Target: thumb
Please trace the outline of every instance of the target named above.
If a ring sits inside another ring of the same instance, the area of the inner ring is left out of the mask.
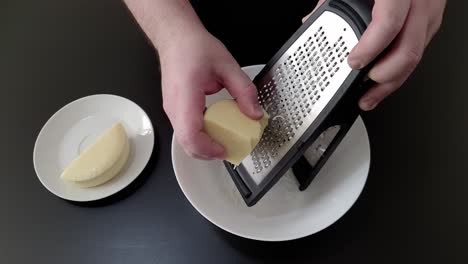
[[[304,23],[316,10],[318,8],[327,0],[319,0],[319,1],[316,6],[311,13],[310,13],[303,18],[302,19],[302,23]]]
[[[263,116],[263,112],[261,108],[258,100],[258,96],[256,87],[252,81],[246,73],[241,69],[239,65],[235,64],[230,64],[220,68],[218,73],[218,77],[220,78],[222,83],[231,95],[231,96],[235,98],[238,104],[241,111],[246,115],[253,119],[259,119]]]

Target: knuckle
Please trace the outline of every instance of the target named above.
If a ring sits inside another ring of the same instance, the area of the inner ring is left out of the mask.
[[[384,25],[383,23],[383,28],[386,33],[393,36],[396,36],[399,32],[402,27],[402,24],[395,22],[390,21],[386,21]]]
[[[390,11],[382,12],[382,13],[379,20],[381,26],[383,30],[387,33],[391,35],[395,35],[399,33],[399,32],[403,26],[405,21],[405,17],[399,12],[395,10],[394,11],[388,10]]]
[[[421,52],[420,52],[413,50],[409,50],[405,52],[404,51],[405,65],[407,70],[409,71],[413,71],[419,63],[420,61],[422,56]]]
[[[254,83],[252,81],[251,83],[247,85],[247,87],[246,92],[248,96],[257,96],[257,89]]]
[[[178,138],[179,141],[182,146],[187,150],[191,152],[193,152],[194,138],[192,134],[191,133],[181,132],[180,131]]]
[[[238,86],[238,89],[232,89],[234,88],[229,89],[229,91],[236,99],[241,101],[244,102],[250,102],[252,98],[257,98],[258,93],[257,92],[256,86],[251,82],[250,83],[241,85],[242,86]]]

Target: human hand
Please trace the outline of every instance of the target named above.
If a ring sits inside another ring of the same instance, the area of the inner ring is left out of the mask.
[[[427,46],[441,26],[446,0],[376,0],[372,12],[372,21],[358,43],[351,52],[348,58],[348,64],[354,69],[360,69],[366,66],[388,47],[388,51],[375,63],[368,75],[376,83],[359,101],[360,108],[365,111],[372,110],[386,97],[395,91],[403,84],[418,65]],[[317,7],[326,1],[320,0]],[[303,18],[303,23],[310,15],[310,14]]]
[[[200,159],[224,159],[225,153],[224,148],[209,137],[203,130],[203,115],[205,107],[205,95],[216,93],[225,87],[236,100],[242,112],[253,119],[260,119],[263,115],[257,97],[257,90],[249,77],[245,74],[232,56],[220,41],[203,29],[198,32],[188,32],[181,38],[173,37],[169,43],[159,50],[160,56],[162,79],[163,102],[164,108],[173,126],[176,138],[188,155]]]

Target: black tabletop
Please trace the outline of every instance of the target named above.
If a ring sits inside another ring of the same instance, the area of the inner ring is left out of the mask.
[[[178,186],[172,167],[170,149],[172,129],[161,107],[160,78],[157,55],[121,1],[109,0],[98,1],[86,0],[65,1],[48,0],[44,1],[0,1],[0,64],[1,162],[0,201],[0,263],[289,263],[467,263],[468,204],[468,87],[465,79],[468,66],[467,1],[449,1],[444,24],[415,73],[402,89],[374,111],[363,116],[371,141],[371,166],[368,181],[360,198],[347,214],[332,226],[310,237],[289,242],[273,243],[252,241],[231,235],[210,224],[189,203]],[[36,178],[32,161],[33,146],[39,131],[48,118],[63,105],[84,96],[98,93],[116,94],[134,101],[147,111],[156,129],[155,151],[150,163],[138,180],[118,194],[99,202],[79,204],[65,201],[48,192]],[[243,66],[265,62],[299,25],[301,17],[313,7],[313,1],[265,2],[256,5],[249,1],[197,1],[196,8],[209,30],[222,40]]]

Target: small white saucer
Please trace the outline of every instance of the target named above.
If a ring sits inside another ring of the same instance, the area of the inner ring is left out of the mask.
[[[73,201],[92,201],[107,197],[121,190],[135,180],[145,167],[151,156],[154,144],[154,131],[150,120],[146,113],[137,105],[128,99],[113,95],[93,95],[76,100],[66,105],[52,116],[46,123],[38,135],[34,149],[33,158],[36,174],[43,185],[51,192],[61,198]],[[61,173],[71,161],[75,158],[88,146],[94,142],[104,131],[112,126],[116,122],[121,122],[125,129],[130,140],[131,150],[129,159],[123,170],[115,177],[102,185],[91,188],[80,188],[71,183],[65,181],[60,178]]]
[[[247,238],[266,241],[280,241],[296,239],[310,235],[322,230],[335,222],[347,212],[358,198],[366,182],[370,163],[370,148],[366,129],[360,116],[341,143],[308,188],[304,192],[299,191],[294,176],[290,170],[254,207],[247,207],[242,199],[224,166],[221,161],[203,161],[190,158],[173,138],[172,147],[172,153],[173,165],[178,182],[184,194],[196,210],[213,224],[233,234]],[[256,65],[242,68],[252,79],[262,69],[264,65]],[[222,98],[231,98],[224,89],[222,92],[207,97],[207,105]]]

